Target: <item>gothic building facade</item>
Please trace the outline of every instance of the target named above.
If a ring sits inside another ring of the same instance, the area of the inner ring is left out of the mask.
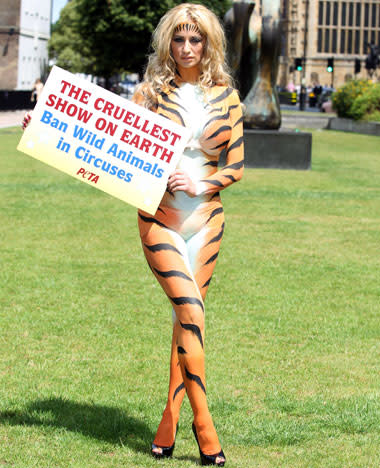
[[[337,88],[347,80],[353,78],[368,78],[368,74],[365,68],[365,58],[369,52],[369,44],[380,45],[380,0],[282,0],[283,35],[278,82],[282,87],[291,81],[295,84],[300,84],[303,79],[304,85],[310,85],[315,82]],[[294,66],[296,58],[302,58],[302,71],[297,71]],[[333,72],[327,71],[328,58],[333,58]],[[355,72],[355,58],[360,60],[361,70]],[[378,70],[378,76],[374,75],[373,79],[380,79],[380,74]]]

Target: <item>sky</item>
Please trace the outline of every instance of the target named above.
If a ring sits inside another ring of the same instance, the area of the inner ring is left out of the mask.
[[[60,11],[65,5],[67,2],[67,0],[53,0],[53,9],[52,22],[54,23],[58,20]]]

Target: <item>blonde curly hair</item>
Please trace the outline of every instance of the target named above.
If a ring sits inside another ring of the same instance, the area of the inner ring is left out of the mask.
[[[232,86],[232,80],[225,61],[226,40],[223,29],[216,15],[203,5],[188,3],[183,3],[169,10],[161,19],[152,36],[152,43],[153,53],[149,56],[143,82],[138,89],[138,93],[142,96],[145,107],[152,108],[157,104],[157,96],[161,91],[173,88],[171,83],[176,75],[176,63],[171,53],[171,42],[174,31],[179,24],[192,22],[197,26],[202,36],[206,39],[200,67],[199,85],[203,90],[216,84]]]

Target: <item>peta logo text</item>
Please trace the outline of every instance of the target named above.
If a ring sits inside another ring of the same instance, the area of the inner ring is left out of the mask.
[[[87,180],[96,184],[98,182],[99,178],[99,176],[94,173],[90,171],[86,171],[84,168],[80,168],[76,174],[79,175],[81,175],[83,179],[87,179]]]

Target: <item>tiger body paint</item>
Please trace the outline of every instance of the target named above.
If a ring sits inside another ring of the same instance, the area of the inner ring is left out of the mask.
[[[204,93],[199,86],[188,83],[173,83],[173,89],[158,95],[157,113],[190,129],[193,133],[177,166],[189,175],[197,187],[197,196],[192,198],[182,191],[172,193],[166,191],[156,214],[152,216],[140,210],[137,215],[143,249],[149,266],[171,302],[173,309],[173,333],[168,401],[153,444],[167,448],[173,444],[183,396],[187,393],[194,413],[194,421],[202,450],[206,454],[214,454],[221,447],[207,406],[204,364],[204,301],[216,262],[224,228],[224,214],[219,192],[241,178],[243,170],[243,134],[241,106],[236,90],[225,86],[213,86]],[[222,150],[226,150],[226,165],[218,170],[219,157]]]

